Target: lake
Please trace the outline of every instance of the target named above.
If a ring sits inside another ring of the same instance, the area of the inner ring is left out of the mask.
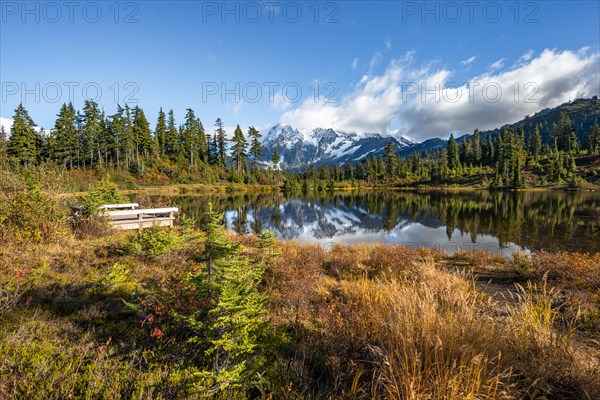
[[[183,193],[177,196],[135,195],[131,198],[144,206],[178,206],[186,216],[201,218],[211,201],[215,210],[224,211],[227,229],[240,233],[257,233],[264,229],[272,230],[279,238],[318,243],[326,247],[334,243],[403,243],[410,246],[423,246],[443,249],[451,254],[460,249],[481,249],[508,254],[518,251],[571,251],[600,252],[600,192],[572,192],[538,191],[512,193],[480,191],[387,191],[342,192],[289,196],[277,193],[211,194]]]

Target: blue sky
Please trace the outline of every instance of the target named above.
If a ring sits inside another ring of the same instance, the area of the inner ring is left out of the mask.
[[[98,101],[108,115],[115,112],[117,102],[141,105],[153,125],[159,108],[174,109],[178,122],[182,122],[186,108],[193,108],[210,131],[216,118],[221,117],[228,127],[254,125],[264,130],[275,123],[287,123],[301,129],[328,127],[361,133],[374,131],[407,136],[416,140],[494,127],[580,96],[598,95],[599,90],[600,14],[599,1],[482,2],[422,2],[378,1],[273,2],[137,1],[77,2],[71,11],[63,2],[1,2],[0,77],[2,84],[0,115],[6,123],[22,100],[36,123],[50,130],[61,103],[73,98],[76,108],[82,108],[84,96]],[[434,95],[423,95],[423,89],[435,90],[437,86],[461,92],[444,92],[439,102]],[[499,87],[503,91],[499,99],[493,92]],[[464,96],[469,87],[475,87],[471,96]]]

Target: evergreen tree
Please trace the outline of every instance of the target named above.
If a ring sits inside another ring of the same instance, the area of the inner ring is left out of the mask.
[[[207,263],[207,273],[210,279],[213,275],[214,264],[236,253],[239,247],[239,246],[233,244],[228,240],[227,235],[223,227],[223,214],[212,211],[212,204],[209,203],[206,215],[207,223],[203,226],[203,230],[206,234],[206,239],[204,243],[204,258]]]
[[[179,151],[180,149],[179,154],[182,158],[187,159],[188,159],[189,162],[189,152],[186,148],[185,133],[185,129],[184,125],[180,125],[178,128],[178,133]]]
[[[384,155],[385,171],[388,177],[395,177],[398,166],[398,156],[397,156],[394,144],[392,141],[388,141],[384,146]]]
[[[441,150],[439,157],[439,162],[434,163],[437,179],[444,180],[447,178],[448,172],[448,150],[445,148]]]
[[[272,155],[271,160],[274,169],[278,169],[280,168],[279,164],[281,160],[281,158],[279,152],[277,148],[275,148]]]
[[[354,170],[352,164],[348,163],[345,163],[343,168],[344,172],[343,171],[344,179],[347,180],[353,180],[354,178]]]
[[[492,162],[492,158],[494,158],[490,156],[490,144],[487,137],[484,137],[481,143],[482,152],[481,163],[484,165],[490,165]]]
[[[114,166],[116,149],[118,146],[119,134],[114,131],[111,124],[112,120],[111,117],[106,116],[102,113],[103,118],[102,123],[102,128],[103,134],[102,145],[104,160],[105,165],[108,166],[112,163]]]
[[[252,158],[252,168],[253,170],[257,168],[257,163],[262,156],[264,155],[264,151],[262,146],[260,142],[260,138],[261,136],[260,132],[253,127],[250,127],[248,131],[248,135],[251,139],[250,149],[249,153]]]
[[[524,188],[525,186],[525,182],[522,176],[521,165],[520,158],[517,158],[513,170],[513,176],[512,183],[513,187],[517,189],[520,188]]]
[[[362,163],[357,163],[354,168],[354,173],[355,179],[364,180],[365,178],[365,173],[364,164]]]
[[[515,134],[515,131],[504,126],[498,139],[497,151],[498,155],[497,160],[497,166],[498,172],[502,178],[503,182],[514,185],[515,178],[521,173],[520,169],[522,164],[521,160],[524,152],[523,140],[523,136]]]
[[[540,132],[539,125],[536,124],[534,131],[530,133],[528,146],[528,152],[532,157],[537,158],[541,154],[542,148],[542,140]]]
[[[86,99],[84,106],[83,121],[83,127],[82,131],[83,137],[83,142],[82,144],[84,156],[88,163],[84,162],[84,167],[87,163],[88,167],[93,167],[95,161],[99,162],[101,166],[101,136],[103,132],[103,117],[97,103]]]
[[[134,110],[132,131],[135,143],[135,150],[138,176],[144,175],[144,165],[145,167],[144,159],[147,159],[152,153],[153,143],[151,135],[150,125],[142,109],[137,105]]]
[[[157,148],[157,154],[164,155],[166,154],[168,130],[166,120],[166,116],[161,106],[159,114],[154,135],[156,150]]]
[[[504,186],[503,185],[502,179],[500,175],[498,165],[496,168],[495,176],[490,186],[490,189],[500,189]]]
[[[204,128],[199,118],[197,120],[197,125],[198,129],[197,134],[197,138],[199,153],[199,157],[203,162],[208,163],[209,161],[209,153],[208,142]]]
[[[218,157],[220,165],[225,166],[226,164],[226,135],[225,137],[226,132],[224,128],[224,124],[220,118],[218,118],[215,123],[215,127],[217,128],[215,132],[218,146]]]
[[[472,161],[473,163],[478,165],[482,162],[483,152],[481,144],[480,135],[479,129],[475,129],[474,132],[472,140],[472,156],[473,160]]]
[[[37,134],[35,130],[35,124],[24,107],[21,102],[15,110],[13,118],[13,123],[10,130],[11,134],[7,147],[7,154],[16,158],[19,162],[27,167],[33,165],[38,157],[37,138]]]
[[[234,131],[234,135],[232,140],[233,144],[232,149],[232,153],[231,155],[237,172],[242,172],[246,161],[246,152],[247,142],[239,125],[239,123]]]
[[[554,124],[552,131],[552,138],[556,140],[558,150],[563,151],[575,151],[575,152],[579,151],[579,143],[571,120],[565,113],[561,113],[560,118],[557,124]]]
[[[58,115],[53,132],[54,137],[53,146],[53,157],[55,161],[60,163],[65,167],[72,169],[76,156],[76,150],[78,146],[77,139],[77,130],[75,124],[77,116],[76,111],[71,102],[67,105],[63,104]]]
[[[457,142],[454,138],[453,134],[451,134],[449,139],[447,148],[448,152],[448,168],[452,171],[456,171],[460,166],[459,150]]]
[[[112,136],[113,144],[111,151],[114,164],[117,168],[121,168],[121,163],[122,157],[124,153],[124,122],[123,123],[124,116],[124,112],[123,107],[117,106],[117,112],[113,115],[108,118],[108,130]]]
[[[222,224],[223,214],[212,212],[212,205],[209,203],[208,220],[203,229],[206,233],[204,248],[204,258],[208,265],[190,278],[203,300],[203,307],[191,316],[183,318],[197,334],[192,340],[202,345],[208,339],[206,354],[211,356],[212,366],[201,374],[210,387],[209,392],[213,394],[227,392],[229,396],[236,392],[235,398],[241,396],[255,384],[260,382],[260,374],[266,362],[266,336],[268,325],[264,320],[266,297],[259,288],[265,269],[266,257],[274,255],[272,235],[262,233],[260,240],[261,257],[255,262],[250,263],[248,259],[241,255],[239,244],[231,243]]]
[[[197,119],[193,110],[191,109],[187,109],[185,120],[183,127],[183,140],[184,148],[187,154],[188,161],[190,166],[195,166],[197,163],[197,161],[200,145],[198,140],[199,136],[199,131],[200,129],[198,125],[199,120]]]
[[[462,164],[466,165],[468,164],[467,155],[467,149],[468,141],[466,137],[463,137],[463,139],[460,144],[459,147],[459,159],[461,163]]]
[[[0,125],[0,158],[2,158],[5,156],[7,139],[7,135],[5,129],[3,125]]]
[[[174,114],[172,109],[168,112],[167,135],[165,142],[165,153],[172,158],[176,158],[180,151],[180,146],[178,132],[176,126]]]
[[[597,124],[588,132],[586,140],[586,146],[590,153],[594,155],[600,153],[600,126]]]
[[[36,139],[37,157],[36,161],[39,163],[48,161],[51,157],[52,152],[50,148],[50,144],[52,140],[46,132],[44,128],[41,128],[39,132],[36,132]]]
[[[209,149],[209,161],[211,165],[218,165],[219,163],[219,152],[217,139],[217,135],[216,133],[213,135],[209,136],[209,145],[208,143]]]
[[[133,118],[130,107],[127,103],[125,106],[123,120],[122,118],[123,130],[123,145],[125,156],[125,160],[127,169],[130,169],[136,159],[136,147],[137,149],[135,137],[133,130]]]
[[[420,165],[421,159],[419,153],[415,151],[409,156],[409,160],[410,168],[409,170],[411,174],[415,176],[419,176]],[[404,163],[401,164],[404,165]]]
[[[549,156],[549,179],[554,182],[560,183],[566,175],[567,172],[564,168],[563,156],[563,152],[558,151],[556,142],[555,138],[555,144]]]

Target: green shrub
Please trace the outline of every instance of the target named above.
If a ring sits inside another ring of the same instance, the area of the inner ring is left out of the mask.
[[[57,196],[46,190],[43,183],[34,176],[35,172],[25,171],[21,174],[4,171],[0,171],[0,241],[7,240],[14,240],[20,242],[49,242],[58,240],[66,236],[68,232],[65,223],[65,208],[59,204]]]
[[[157,256],[173,250],[179,247],[181,243],[181,237],[175,234],[172,229],[164,230],[160,225],[155,225],[152,227],[144,230],[140,233],[129,238],[125,245],[125,251],[130,254]]]
[[[85,196],[83,200],[84,212],[87,217],[98,214],[99,207],[104,204],[114,204],[123,203],[129,200],[120,194],[117,185],[111,180],[110,175],[105,175],[97,185],[95,189],[89,192],[87,196]]]
[[[76,236],[80,238],[104,236],[110,232],[110,226],[106,218],[99,214],[99,209],[102,204],[115,204],[127,202],[129,200],[120,194],[117,185],[111,180],[110,175],[106,175],[96,184],[96,188],[88,193],[83,199],[83,211],[74,213],[69,217],[68,222]]]
[[[266,267],[263,259],[253,262],[241,253],[241,245],[232,243],[221,224],[224,215],[212,211],[212,206],[209,203],[208,222],[204,227],[206,238],[203,257],[208,265],[189,278],[202,300],[203,308],[188,316],[177,316],[180,320],[196,333],[191,341],[206,349],[204,353],[210,359],[198,360],[205,365],[205,369],[198,375],[203,386],[209,388],[205,394],[216,394],[216,398],[246,398],[251,393],[262,392],[267,380],[264,376],[268,363],[268,347],[270,326],[265,320],[267,295],[261,290],[260,286]],[[273,243],[269,234],[265,234],[261,240],[261,249],[269,253]]]
[[[195,391],[199,390],[195,383],[196,368],[187,366],[182,363],[165,363],[158,359],[152,351],[142,351],[124,356],[122,347],[109,341],[105,343],[97,343],[91,333],[80,334],[73,324],[55,320],[51,314],[37,311],[35,316],[23,315],[19,324],[0,331],[0,398],[31,399],[152,399],[197,398]]]
[[[117,262],[110,267],[110,271],[106,274],[100,277],[94,289],[95,293],[109,292],[107,293],[121,292],[131,294],[134,292],[137,287],[137,282],[131,277],[130,270],[127,266],[121,263]]]
[[[178,220],[179,224],[179,229],[182,235],[187,235],[192,234],[195,228],[196,228],[197,220],[193,217],[189,217],[182,213],[179,216]]]

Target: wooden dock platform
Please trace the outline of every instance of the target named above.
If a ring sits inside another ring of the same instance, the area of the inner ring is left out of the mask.
[[[104,211],[103,214],[108,217],[111,225],[116,229],[125,230],[136,229],[140,230],[151,227],[156,225],[166,227],[172,227],[175,219],[175,215],[178,211],[178,208],[171,208],[137,209],[109,211]]]
[[[108,204],[100,206],[100,214],[108,218],[110,225],[116,229],[123,230],[130,230],[134,229],[141,230],[155,226],[172,227],[175,219],[175,214],[179,211],[177,207],[161,208],[139,209],[139,203],[127,203],[123,204]],[[83,207],[71,207],[74,212],[81,211]]]

